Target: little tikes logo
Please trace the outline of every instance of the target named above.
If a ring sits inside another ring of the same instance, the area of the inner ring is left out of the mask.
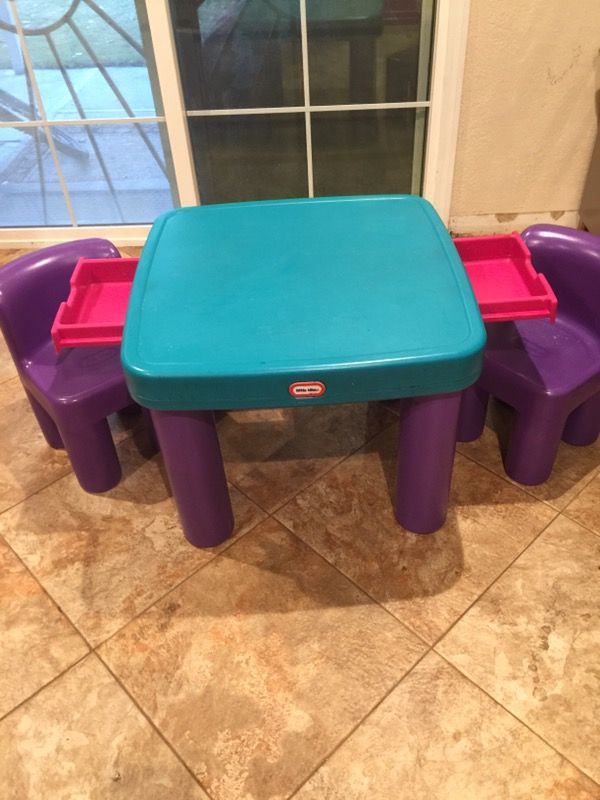
[[[294,382],[289,387],[289,394],[296,399],[303,399],[322,396],[326,392],[326,387],[321,381],[304,381],[300,382]]]

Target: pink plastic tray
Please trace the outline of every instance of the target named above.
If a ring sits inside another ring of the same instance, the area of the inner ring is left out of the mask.
[[[139,258],[91,259],[83,258],[78,261],[70,281],[71,289],[68,299],[60,305],[51,332],[56,351],[60,351],[63,347],[120,344],[122,336],[131,287]]]
[[[520,236],[515,233],[510,235],[460,238],[454,240],[472,286],[483,318],[485,322],[539,318],[556,319],[557,300],[544,276],[535,272],[527,249]],[[120,344],[122,336],[131,287],[139,258],[82,259],[77,264],[71,279],[71,290],[67,301],[61,304],[51,330],[52,338],[58,352],[64,347]]]
[[[487,322],[541,318],[547,318],[553,322],[556,316],[557,300],[544,275],[535,272],[529,252],[520,236],[515,234],[460,238],[453,240],[462,260],[479,305],[483,320]]]

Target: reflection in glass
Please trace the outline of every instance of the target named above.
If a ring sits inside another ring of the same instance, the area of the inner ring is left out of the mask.
[[[291,113],[277,115],[252,115],[232,117],[191,117],[189,124],[202,203],[209,203],[307,196],[306,142],[304,115]]]
[[[295,106],[303,103],[299,0],[205,0],[201,3],[196,0],[171,0],[171,10],[186,106],[187,110]]]
[[[61,189],[47,145],[46,137],[42,129],[36,128],[21,129],[15,128],[0,128],[0,227],[42,226],[49,225],[70,225],[70,219]]]
[[[316,105],[359,103],[408,102],[427,99],[427,79],[418,87],[419,59],[427,70],[429,53],[419,53],[421,40],[428,48],[428,36],[421,38],[421,22],[422,6],[431,7],[431,0],[311,0],[307,0],[307,11],[311,104]]]
[[[312,115],[314,186],[316,196],[363,194],[409,193],[412,189],[414,137],[416,113],[415,109],[359,111],[316,113]],[[422,159],[422,144],[417,150],[416,157]]]

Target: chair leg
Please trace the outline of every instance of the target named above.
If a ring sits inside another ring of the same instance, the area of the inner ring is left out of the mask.
[[[457,441],[464,442],[473,441],[481,436],[484,428],[489,397],[489,393],[475,384],[462,392],[457,437]]]
[[[548,420],[535,415],[516,411],[511,431],[504,463],[506,473],[514,480],[524,484],[533,485],[542,483],[548,479],[551,473],[560,443],[565,421],[564,417]]]
[[[44,437],[49,446],[55,449],[64,449],[64,444],[58,429],[53,419],[29,391],[25,390],[28,399],[34,414]]]
[[[62,425],[60,431],[75,474],[82,488],[86,491],[92,493],[106,492],[118,484],[121,477],[121,468],[108,423],[105,418],[97,422],[84,426],[72,427],[68,425]]]
[[[567,419],[562,438],[569,444],[577,446],[586,446],[594,443],[600,433],[600,393],[598,393],[582,404],[571,413]]]

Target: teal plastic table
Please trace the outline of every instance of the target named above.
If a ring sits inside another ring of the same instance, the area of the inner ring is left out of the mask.
[[[395,516],[409,530],[429,533],[442,525],[445,519],[461,390],[475,382],[480,372],[485,334],[478,307],[456,249],[435,210],[422,198],[401,195],[287,200],[185,208],[166,213],[156,220],[141,257],[131,293],[122,346],[122,362],[130,392],[137,402],[150,409],[186,536],[196,546],[216,545],[231,534],[233,519],[213,416],[213,410],[322,404],[408,398],[401,427]]]

